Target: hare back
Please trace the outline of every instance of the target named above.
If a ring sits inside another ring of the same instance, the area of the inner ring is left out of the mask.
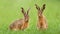
[[[24,20],[22,19],[18,19],[20,20],[17,20],[10,25],[10,29],[14,29],[21,28],[24,22]]]
[[[21,25],[24,23],[24,19],[18,19],[20,20],[15,20],[17,21],[13,22],[13,24],[18,25],[18,24]]]

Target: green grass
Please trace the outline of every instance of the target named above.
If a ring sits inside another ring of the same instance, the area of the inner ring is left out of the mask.
[[[60,32],[60,0],[0,0],[0,34],[59,34]],[[29,28],[28,28],[24,31],[19,31],[21,30],[17,31],[12,31],[8,29],[9,26],[12,22],[13,21],[20,18],[23,18],[23,14],[21,13],[21,9],[19,8],[24,7],[24,8],[26,12],[29,7],[31,8],[29,14],[30,18],[29,23]],[[39,5],[39,6],[43,6],[41,5],[45,3],[46,4],[46,8],[43,14],[46,16],[48,23],[48,29],[43,31],[41,31],[37,30],[36,26],[37,20],[37,10],[36,10],[34,5],[35,3]]]

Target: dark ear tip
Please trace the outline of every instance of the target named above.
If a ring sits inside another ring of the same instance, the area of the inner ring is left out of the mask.
[[[23,7],[20,8],[23,9]]]
[[[43,6],[46,6],[46,4],[43,4]]]
[[[23,6],[22,8],[21,6],[21,11],[24,12]]]
[[[37,4],[34,5],[37,6]]]

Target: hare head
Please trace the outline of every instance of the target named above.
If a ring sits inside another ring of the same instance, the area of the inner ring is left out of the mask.
[[[24,15],[24,21],[28,22],[29,20],[29,15],[28,15],[30,8],[29,8],[26,13],[23,7],[21,7],[23,15]]]
[[[37,4],[35,4],[36,8],[38,11],[38,16],[41,17],[43,12],[45,8],[45,4],[44,3],[41,9]]]

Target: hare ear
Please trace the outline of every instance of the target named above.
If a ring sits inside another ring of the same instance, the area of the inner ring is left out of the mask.
[[[21,7],[21,10],[24,15],[25,15],[24,9],[25,8]]]
[[[27,11],[27,15],[29,13],[30,7]]]
[[[35,5],[37,10],[40,10],[40,8],[36,3]]]
[[[45,8],[46,4],[43,4],[42,9],[41,7],[42,12]]]

